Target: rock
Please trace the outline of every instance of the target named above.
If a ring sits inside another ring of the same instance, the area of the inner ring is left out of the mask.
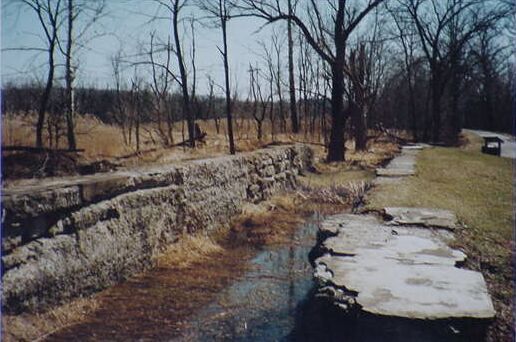
[[[118,194],[125,192],[130,188],[134,186],[134,180],[130,177],[126,175],[121,175],[115,174],[113,175],[105,176],[100,179],[81,184],[81,195],[84,202],[88,203],[93,202],[97,202],[103,199],[113,197]]]
[[[4,191],[2,197],[4,223],[2,227],[2,303],[4,312],[16,313],[29,310],[36,311],[104,288],[152,266],[155,256],[181,235],[198,231],[212,231],[229,224],[232,217],[241,212],[244,203],[262,200],[280,191],[292,188],[301,169],[311,165],[313,154],[306,145],[292,145],[275,147],[248,153],[165,165],[145,167],[106,174],[48,180],[39,180],[40,184],[33,184]],[[267,176],[259,173],[265,168]],[[280,163],[281,167],[275,168],[275,163]]]
[[[402,148],[402,153],[398,156],[391,160],[385,168],[376,168],[376,175],[379,177],[402,177],[411,176],[416,174],[415,168],[416,160],[416,156],[420,149],[419,146],[406,146]]]
[[[401,147],[403,151],[404,150],[422,150],[423,148],[423,146],[419,145],[406,145]]]
[[[412,169],[393,169],[380,168],[376,169],[376,176],[381,177],[400,177],[411,176],[415,175],[415,171]]]
[[[388,207],[384,209],[385,214],[390,218],[390,223],[398,225],[419,225],[429,227],[436,227],[454,230],[459,226],[457,225],[458,219],[454,213],[448,210],[439,209],[421,208]]]
[[[465,253],[450,248],[447,243],[453,239],[453,234],[446,230],[431,229],[421,226],[392,226],[371,215],[337,215],[322,224],[321,231],[334,234],[322,241],[320,247],[324,255],[316,259],[314,276],[319,284],[318,296],[325,297],[338,307],[345,307],[347,311],[355,300],[355,308],[376,315],[416,319],[489,319],[494,317],[495,312],[483,278],[480,273],[459,268],[466,258]],[[338,290],[344,293],[337,296]],[[335,288],[329,292],[328,287]]]
[[[363,311],[377,315],[415,319],[446,319],[461,318],[490,319],[494,317],[495,312],[487,291],[484,279],[480,273],[439,264],[421,265],[414,265],[392,262],[385,262],[385,258],[379,261],[378,257],[385,257],[381,254],[375,257],[374,253],[357,257],[324,256],[317,260],[319,265],[325,265],[326,271],[322,276],[319,270],[315,273],[316,277],[325,278],[337,288],[344,288],[348,290],[357,292],[356,301]]]

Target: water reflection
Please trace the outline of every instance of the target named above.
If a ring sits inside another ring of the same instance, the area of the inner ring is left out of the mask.
[[[195,316],[177,340],[193,340],[274,341],[288,338],[296,323],[296,313],[299,307],[299,303],[305,299],[313,286],[312,277],[312,268],[308,260],[308,254],[315,243],[315,237],[317,230],[317,216],[311,221],[292,233],[289,244],[285,246],[268,247],[259,253],[250,262],[251,268],[242,279],[223,291],[216,301],[210,304]]]

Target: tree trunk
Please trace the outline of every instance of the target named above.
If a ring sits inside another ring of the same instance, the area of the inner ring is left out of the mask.
[[[55,69],[54,60],[54,54],[56,38],[55,32],[50,44],[48,52],[49,56],[49,68],[46,85],[43,93],[41,97],[39,109],[38,114],[38,118],[36,126],[36,147],[41,148],[43,147],[43,131],[45,120],[45,115],[52,89],[53,85],[54,73]]]
[[[188,84],[186,70],[182,53],[182,49],[181,44],[179,37],[178,27],[179,5],[179,0],[175,0],[173,6],[173,27],[176,52],[180,74],[183,100],[184,112],[186,117],[188,134],[189,142],[190,147],[195,147],[195,121],[192,114],[191,110],[191,106],[188,88]]]
[[[440,138],[441,124],[441,92],[439,79],[437,76],[433,75],[431,80],[432,84],[432,140],[434,143],[438,142]]]
[[[76,150],[76,141],[74,129],[75,106],[74,93],[74,72],[72,64],[73,33],[73,20],[74,22],[73,0],[68,0],[68,16],[67,21],[68,25],[66,53],[65,57],[66,59],[66,114],[67,136],[69,150]]]
[[[355,151],[363,151],[367,149],[367,135],[365,111],[362,107],[356,104],[352,101],[350,101],[350,111],[354,122],[355,136]]]
[[[461,93],[461,87],[462,83],[460,70],[461,66],[459,61],[460,57],[456,57],[454,60],[458,62],[453,63],[451,69],[452,71],[450,89],[450,107],[451,111],[448,116],[448,122],[449,130],[447,139],[449,143],[453,144],[457,143],[459,134],[461,130],[462,124],[462,119],[459,107],[459,101]]]
[[[423,138],[422,138],[424,142],[428,142],[430,139],[430,134],[431,120],[429,108],[430,107],[430,103],[431,95],[430,97],[431,89],[429,86],[426,93],[425,103],[424,114],[423,136]]]
[[[345,0],[340,0],[335,20],[335,27],[334,38],[336,51],[334,60],[331,66],[332,79],[331,102],[332,126],[330,136],[330,140],[328,148],[327,161],[345,161],[345,139],[344,135],[346,122],[346,118],[343,109],[344,105],[343,101],[344,93],[344,72],[346,40],[343,29],[345,14]]]
[[[296,102],[295,89],[294,67],[293,56],[293,50],[292,27],[292,23],[290,19],[287,23],[288,47],[288,61],[289,83],[290,107],[290,111],[292,130],[293,133],[299,133],[299,126],[297,110]],[[292,13],[292,7],[291,0],[288,0],[288,7],[289,15],[293,14]]]
[[[220,1],[219,5],[220,7],[224,6],[224,13],[221,13],[221,23],[222,29],[224,50],[223,53],[224,64],[225,82],[226,103],[227,123],[229,142],[229,146],[230,154],[235,154],[235,148],[233,130],[232,110],[231,105],[231,91],[230,86],[229,65],[228,60],[227,37],[226,24],[228,19],[226,15],[225,0],[223,5]],[[221,12],[222,12],[223,8],[220,8]],[[218,124],[217,126],[217,133],[218,131]]]
[[[258,119],[257,124],[257,137],[260,142],[262,139],[263,134],[262,131],[262,121],[259,121]]]
[[[136,148],[137,152],[141,151],[140,150],[140,117],[139,119],[140,113],[137,113],[136,123],[135,128]]]
[[[414,141],[418,142],[417,120],[416,107],[414,93],[414,85],[413,87],[411,72],[407,71],[409,73],[407,79],[408,83],[409,99],[409,108],[411,120],[411,125],[413,136]]]
[[[343,108],[344,82],[343,62],[335,61],[332,66],[332,79],[331,102],[332,125],[330,135],[330,140],[328,148],[327,160],[328,162],[337,161],[344,161],[345,155],[345,143],[344,134],[346,117],[344,117]]]

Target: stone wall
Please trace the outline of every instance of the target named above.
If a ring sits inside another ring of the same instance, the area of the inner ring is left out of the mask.
[[[232,217],[240,212],[244,201],[258,202],[281,190],[294,187],[298,174],[312,163],[312,151],[303,145],[273,147],[256,152],[133,170],[47,181],[37,186],[27,186],[4,190],[2,197],[2,304],[5,311],[10,313],[39,310],[75,297],[98,291],[152,266],[154,257],[182,234],[198,231],[209,231],[228,224]]]

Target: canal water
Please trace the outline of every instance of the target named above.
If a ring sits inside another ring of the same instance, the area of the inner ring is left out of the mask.
[[[482,334],[463,334],[463,328],[448,322],[431,323],[376,318],[361,314],[344,316],[333,307],[317,299],[314,295],[313,269],[307,257],[316,243],[316,235],[321,216],[315,215],[309,220],[291,232],[286,243],[255,248],[235,248],[221,257],[215,257],[180,272],[171,268],[160,268],[113,287],[100,296],[100,307],[90,318],[81,323],[64,329],[48,337],[50,341],[290,341],[468,341],[483,340]]]
[[[275,341],[289,338],[296,325],[299,310],[308,296],[313,286],[312,276],[313,269],[309,262],[308,257],[310,250],[315,246],[318,218],[317,216],[293,232],[287,245],[267,247],[249,261],[250,267],[243,277],[223,291],[216,300],[192,317],[177,340],[211,341],[216,340],[249,341]]]

